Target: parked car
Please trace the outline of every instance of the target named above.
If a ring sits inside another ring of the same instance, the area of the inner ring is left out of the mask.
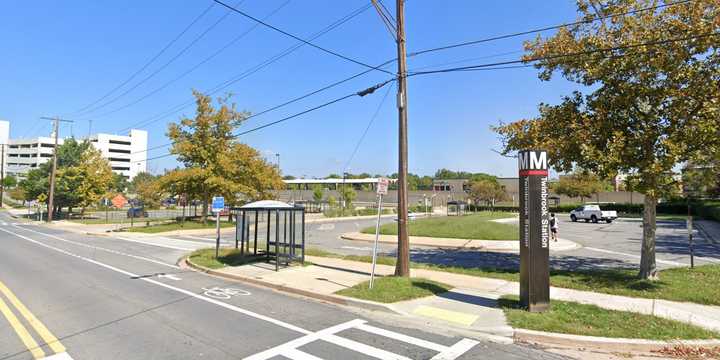
[[[613,220],[617,219],[617,211],[602,211],[599,205],[583,205],[571,211],[570,215],[571,221],[575,222],[582,218],[586,222],[592,221],[593,223],[597,223],[599,221],[605,221],[610,224]]]
[[[127,212],[127,218],[147,218],[148,216],[148,212],[143,209],[145,208],[139,207],[131,207]]]

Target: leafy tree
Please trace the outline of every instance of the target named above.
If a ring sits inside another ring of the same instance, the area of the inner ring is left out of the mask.
[[[58,184],[65,186],[78,184],[74,191],[76,204],[82,208],[82,212],[84,215],[85,208],[99,201],[112,185],[114,178],[110,163],[103,157],[99,151],[89,146],[81,156],[79,163],[75,166],[62,169],[58,174]],[[69,175],[68,179],[64,178]]]
[[[347,185],[345,186],[341,186],[339,189],[341,197],[345,203],[344,207],[347,208],[352,209],[353,205],[352,204],[355,199],[356,199],[357,195],[356,191],[354,190],[352,186]]]
[[[320,203],[322,201],[324,194],[324,192],[322,186],[318,184],[317,184],[313,186],[313,199],[316,203]]]
[[[341,179],[342,177],[340,175],[332,173],[332,174],[329,175],[325,178],[328,179]]]
[[[81,174],[75,169],[70,169],[78,166],[83,158],[83,154],[92,146],[87,141],[79,142],[73,138],[65,139],[63,144],[58,146],[57,153],[58,160],[54,205],[53,212],[64,207],[72,207],[77,206],[78,200],[78,194],[76,190],[82,180],[80,178]],[[24,179],[19,184],[25,195],[24,200],[31,201],[36,199],[41,194],[49,194],[49,180],[52,164],[51,160],[29,171]]]
[[[145,207],[154,208],[158,207],[162,199],[163,193],[160,186],[159,177],[146,172],[141,172],[134,177],[130,184],[133,191]]]
[[[4,177],[2,185],[5,188],[14,188],[18,183],[17,179],[15,176],[11,175],[8,175]]]
[[[331,195],[328,198],[328,206],[331,208],[333,208],[337,206],[337,201],[335,197]]]
[[[649,0],[621,0],[601,3],[590,0],[578,0],[579,20],[614,14],[625,14],[601,22],[581,21],[563,28],[548,39],[539,38],[526,44],[527,54],[524,59],[535,62],[541,80],[550,80],[554,73],[585,87],[584,92],[576,91],[557,105],[541,104],[539,117],[496,127],[503,140],[505,153],[521,149],[538,148],[547,150],[550,164],[559,171],[570,171],[577,165],[608,179],[621,172],[631,174],[637,181],[633,189],[644,194],[643,235],[639,278],[657,279],[655,254],[656,207],[658,200],[678,187],[671,175],[674,167],[703,152],[716,153],[720,143],[720,106],[720,54],[717,33],[720,8],[716,0],[700,0],[669,6],[651,11],[630,12],[658,4]]]
[[[469,194],[471,198],[477,202],[484,202],[491,205],[494,209],[495,202],[504,200],[508,197],[504,187],[495,180],[483,179],[471,181]]]
[[[208,204],[212,195],[223,195],[229,205],[237,204],[240,195],[250,199],[257,199],[273,197],[272,191],[281,189],[283,184],[277,169],[272,165],[268,164],[256,150],[238,142],[232,133],[249,114],[237,111],[234,104],[229,104],[229,97],[217,98],[219,108],[215,110],[211,97],[193,90],[196,101],[196,114],[194,118],[182,118],[179,123],[170,124],[167,135],[173,142],[171,153],[177,155],[177,160],[186,167],[172,171],[164,176],[159,185],[173,193],[181,189],[203,201],[202,219],[207,222]]]
[[[582,202],[593,195],[603,191],[609,190],[609,184],[606,182],[601,180],[598,176],[587,171],[580,171],[560,177],[558,181],[550,184],[551,190],[558,194],[567,196],[573,198],[579,197]]]
[[[129,183],[127,177],[121,174],[113,173],[113,178],[110,187],[109,192],[118,193],[123,193],[127,191],[129,187]]]
[[[18,186],[13,188],[8,191],[8,195],[13,199],[17,201],[22,201],[24,205],[25,200],[26,202],[26,197],[25,192],[22,187]]]

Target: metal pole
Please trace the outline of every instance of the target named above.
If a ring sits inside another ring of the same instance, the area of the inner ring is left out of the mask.
[[[215,258],[217,259],[219,255],[220,239],[220,213],[216,211],[216,251]]]
[[[381,217],[382,207],[383,195],[379,195],[378,202],[378,212],[376,226],[376,234],[373,249],[372,260],[372,264],[371,277],[369,285],[369,289],[372,289],[374,281],[376,264],[377,254],[377,250],[379,238],[380,221]]]
[[[687,220],[688,236],[689,244],[690,260],[691,268],[694,268],[694,255],[693,232],[693,222],[689,200],[688,201],[688,216]]]
[[[404,25],[404,0],[396,0],[397,33],[396,36],[397,41],[398,71],[397,101],[399,126],[398,127],[399,144],[398,165],[398,248],[395,275],[406,277],[410,275],[409,264],[409,241],[407,228],[408,216],[407,192],[408,188],[407,182],[408,166],[407,112],[407,86],[405,34]]]

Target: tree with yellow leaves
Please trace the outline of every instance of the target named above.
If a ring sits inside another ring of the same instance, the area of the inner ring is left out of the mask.
[[[523,149],[539,148],[547,150],[550,164],[559,171],[567,172],[578,166],[608,179],[619,173],[630,174],[636,190],[644,194],[643,236],[639,277],[643,279],[657,279],[655,256],[656,207],[658,200],[677,187],[673,169],[703,152],[716,153],[720,145],[720,4],[715,0],[700,0],[671,3],[648,0],[621,0],[608,2],[595,0],[578,0],[579,22],[562,28],[548,39],[539,38],[526,44],[526,61],[533,62],[540,71],[539,78],[546,81],[556,74],[585,87],[585,91],[576,91],[556,105],[540,104],[539,118],[523,120],[494,128],[503,137],[505,153]]]

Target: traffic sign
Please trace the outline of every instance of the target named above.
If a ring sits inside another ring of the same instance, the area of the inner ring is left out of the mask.
[[[223,211],[225,206],[224,197],[213,197],[212,202],[212,212],[216,212],[218,213]]]
[[[381,195],[386,195],[388,191],[389,181],[389,179],[385,178],[378,179],[376,194]]]
[[[127,204],[127,200],[122,194],[118,194],[111,200],[112,204],[117,208],[121,208],[125,206]]]

